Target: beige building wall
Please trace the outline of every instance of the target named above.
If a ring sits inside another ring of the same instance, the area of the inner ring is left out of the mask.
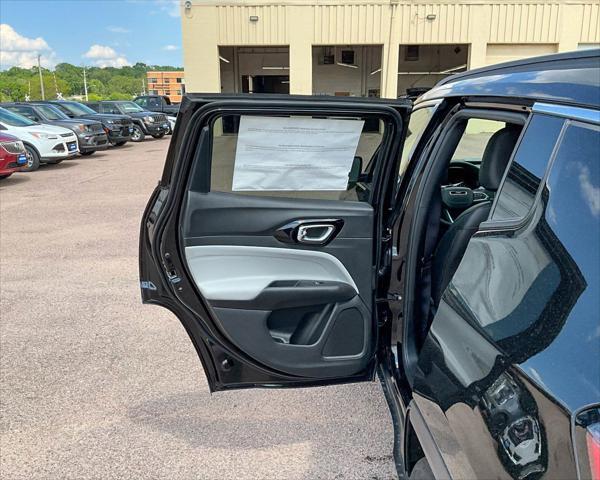
[[[600,3],[596,0],[513,1],[507,0],[418,1],[396,0],[322,0],[236,1],[192,0],[181,4],[184,60],[187,92],[221,92],[219,47],[279,46],[289,47],[290,92],[296,94],[313,94],[313,86],[313,69],[318,68],[314,63],[313,46],[332,45],[378,45],[381,49],[381,71],[378,75],[382,97],[397,97],[400,45],[468,44],[468,68],[474,68],[498,62],[542,54],[567,51],[600,45]],[[332,81],[318,77],[318,82]]]

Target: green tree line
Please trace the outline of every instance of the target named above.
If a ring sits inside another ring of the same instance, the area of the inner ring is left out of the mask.
[[[86,67],[86,74],[89,100],[120,100],[129,99],[141,93],[145,87],[146,72],[150,70],[184,70],[181,68],[169,66],[149,65],[142,63],[137,63],[132,66],[118,67]],[[31,100],[41,100],[41,91],[39,75],[37,66],[29,69],[17,67],[13,67],[4,71],[0,71],[0,101],[24,101],[28,94]],[[59,92],[65,98],[73,96],[84,95],[84,84],[83,67],[77,66],[67,63],[60,63],[52,70],[42,68],[43,85],[46,99],[57,99]]]

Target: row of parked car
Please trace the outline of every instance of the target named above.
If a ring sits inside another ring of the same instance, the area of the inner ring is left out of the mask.
[[[153,96],[140,96],[131,101],[105,101],[81,103],[74,101],[57,100],[28,102],[12,102],[0,103],[0,179],[5,178],[17,171],[34,171],[42,164],[57,164],[68,158],[78,155],[88,156],[99,150],[103,150],[112,146],[119,147],[129,141],[138,142],[143,141],[148,135],[159,139],[173,132],[178,105],[172,105],[168,115],[160,111],[150,111],[140,105],[157,104]]]

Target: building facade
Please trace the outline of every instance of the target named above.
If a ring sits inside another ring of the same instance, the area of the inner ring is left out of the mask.
[[[169,97],[172,103],[177,103],[181,102],[182,95],[185,93],[185,79],[183,71],[148,71],[146,75],[147,77],[147,90],[150,95],[163,95]]]
[[[379,96],[390,98],[433,86],[440,78],[463,70],[526,57],[599,46],[600,42],[600,3],[596,0],[520,0],[461,0],[457,1],[359,0],[280,0],[224,1],[193,0],[181,2],[182,31],[187,90],[191,92],[253,92],[356,96]]]

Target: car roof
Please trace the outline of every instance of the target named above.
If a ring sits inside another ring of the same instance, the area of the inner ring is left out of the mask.
[[[453,75],[442,80],[432,89],[421,96],[416,103],[441,98],[457,96],[490,97],[507,97],[588,107],[596,109],[600,109],[600,49],[583,50],[543,56],[489,66]]]

